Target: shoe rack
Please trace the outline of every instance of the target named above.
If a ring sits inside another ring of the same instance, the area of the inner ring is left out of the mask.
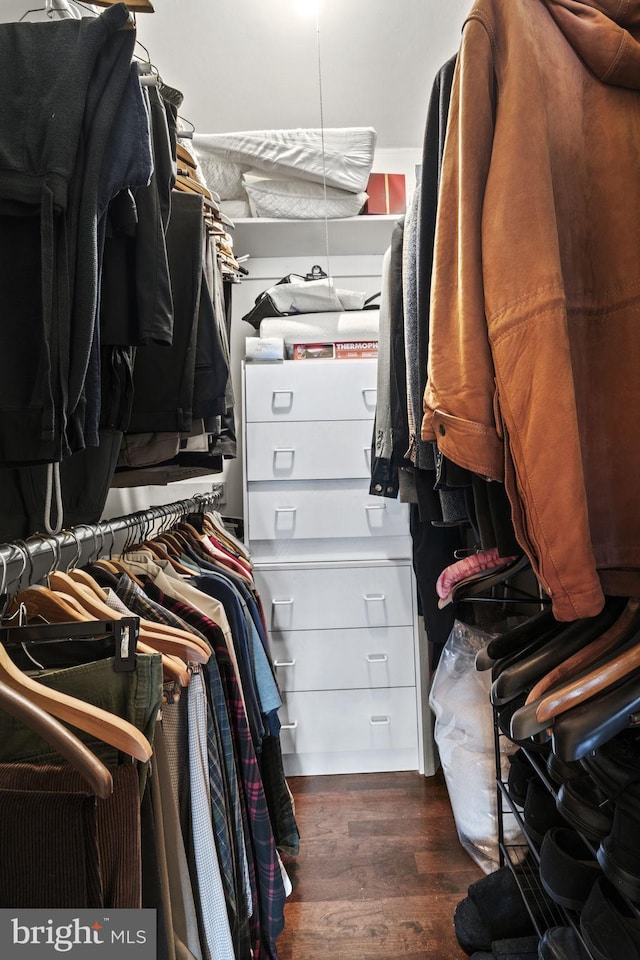
[[[500,866],[508,866],[512,872],[537,933],[541,937],[547,929],[557,926],[569,926],[574,929],[585,951],[585,955],[593,960],[599,960],[586,944],[580,928],[580,912],[566,909],[551,898],[542,885],[539,874],[540,848],[529,833],[521,806],[514,801],[509,792],[508,784],[504,778],[501,763],[501,743],[506,737],[501,728],[498,719],[498,710],[494,708],[494,734],[497,801],[497,820]],[[536,752],[533,742],[531,748],[522,747],[522,751],[537,777],[556,802],[559,786],[550,777],[547,771],[545,754]],[[505,822],[507,817],[513,817],[520,827],[526,843],[516,844],[506,842]],[[598,844],[577,831],[595,859]],[[640,906],[624,898],[631,913],[640,921]],[[576,829],[575,825],[567,822],[567,826]]]

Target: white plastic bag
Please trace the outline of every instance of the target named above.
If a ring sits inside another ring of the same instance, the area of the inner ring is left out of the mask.
[[[469,854],[486,874],[495,870],[499,862],[497,812],[496,775],[494,744],[493,713],[489,697],[490,671],[478,672],[475,668],[476,653],[489,642],[492,636],[456,620],[436,670],[430,696],[430,705],[436,717],[434,734],[460,841]],[[513,817],[508,815],[504,819],[505,843],[510,844],[526,843]],[[507,778],[509,766],[508,755],[518,748],[504,737],[501,741],[501,763],[503,778]]]

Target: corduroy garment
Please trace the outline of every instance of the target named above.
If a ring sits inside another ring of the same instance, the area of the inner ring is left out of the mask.
[[[0,904],[4,907],[25,908],[86,907],[140,908],[142,904],[141,876],[140,805],[137,770],[132,763],[110,767],[114,785],[113,794],[105,799],[96,798],[78,771],[67,765],[56,766],[16,763],[0,765]]]

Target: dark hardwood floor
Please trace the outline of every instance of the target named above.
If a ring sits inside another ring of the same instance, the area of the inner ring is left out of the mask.
[[[466,895],[467,885],[483,875],[459,843],[441,770],[433,778],[425,778],[414,772],[290,778],[288,782],[294,796],[302,848],[298,858],[287,858],[285,864],[294,888],[285,908],[285,930],[278,941],[279,960],[466,960],[454,934],[452,918],[456,903]]]

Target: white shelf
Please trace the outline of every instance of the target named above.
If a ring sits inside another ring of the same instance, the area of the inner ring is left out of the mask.
[[[283,256],[316,256],[325,250],[325,220],[300,220],[261,218],[235,219],[235,229],[233,235],[235,252],[239,255],[248,254],[253,258],[273,258]],[[389,245],[394,227],[400,217],[393,215],[366,215],[328,221],[329,246],[330,256],[345,256],[357,251],[359,255],[382,255]]]

